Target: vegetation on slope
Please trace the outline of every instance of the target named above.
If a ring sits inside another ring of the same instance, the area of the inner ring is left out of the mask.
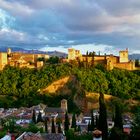
[[[76,82],[78,81],[79,88],[81,88],[88,92],[100,92],[108,94],[124,99],[135,99],[140,100],[140,71],[135,71],[133,72],[125,70],[114,69],[111,71],[106,71],[103,67],[99,65],[95,67],[90,68],[82,67],[77,67],[73,65],[65,64],[49,64],[40,69],[32,69],[24,68],[20,69],[16,67],[7,66],[4,70],[0,72],[0,107],[14,107],[27,106],[31,106],[35,104],[41,103],[41,102],[46,104],[49,106],[59,106],[60,100],[65,97],[70,102],[69,105],[72,109],[75,105],[73,102],[75,95],[83,97],[83,90],[79,90],[73,86],[78,85],[72,82],[68,85],[72,90],[72,96],[62,95],[64,94],[55,95],[43,94],[39,94],[41,90],[45,88],[55,81],[64,77],[72,75],[76,75]]]

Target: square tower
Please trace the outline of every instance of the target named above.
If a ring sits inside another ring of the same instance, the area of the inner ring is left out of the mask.
[[[69,110],[68,109],[67,100],[66,99],[62,99],[61,102],[61,109],[65,110],[65,112]]]
[[[75,60],[76,59],[75,50],[76,49],[71,48],[69,49],[68,50],[68,60]]]
[[[80,50],[76,50],[73,48],[69,48],[68,51],[68,60],[75,60],[80,57],[82,56]]]
[[[0,70],[4,70],[2,69],[8,64],[7,57],[7,53],[1,52],[0,52]]]
[[[125,63],[129,62],[128,55],[128,49],[124,50],[119,52],[120,59],[120,63]]]

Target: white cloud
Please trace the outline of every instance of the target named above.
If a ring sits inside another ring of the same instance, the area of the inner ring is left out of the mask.
[[[73,48],[81,51],[82,54],[86,54],[87,50],[89,52],[93,52],[93,51],[97,53],[97,55],[100,51],[101,54],[108,53],[106,54],[111,54],[118,55],[119,50],[116,49],[112,46],[107,45],[103,44],[82,44],[80,45],[75,45],[69,46],[69,48]],[[40,49],[42,51],[60,51],[66,53],[68,53],[68,48],[67,48],[63,46],[52,47],[47,45],[47,46]]]
[[[5,35],[8,36],[7,39],[15,41],[16,39],[23,41],[23,44],[30,43],[32,45],[36,45],[38,49],[47,44],[47,50],[61,50],[67,53],[67,49],[62,46],[70,46],[81,50],[84,54],[87,50],[92,51],[110,52],[115,54],[118,50],[114,48],[123,48],[126,46],[134,50],[139,50],[140,38],[140,1],[136,0],[100,0],[37,0],[0,0],[0,8],[6,10],[10,18],[5,18],[4,13],[2,16],[0,10],[0,28],[2,28],[1,33],[1,39],[3,33],[3,37],[5,40]],[[10,15],[14,16],[12,21]],[[12,27],[14,22],[16,27]],[[12,22],[10,22],[4,19],[8,19]],[[8,29],[8,31],[4,31],[4,29]],[[53,47],[57,45],[59,47]]]
[[[35,11],[32,9],[27,5],[22,4],[18,2],[14,1],[11,2],[3,0],[0,0],[0,8],[4,9],[8,11],[15,16],[28,16],[30,15]]]
[[[0,30],[0,39],[3,40],[7,40],[7,41],[11,40],[14,41],[12,40],[19,41],[25,41],[26,37],[26,34],[22,32],[19,32],[15,30],[6,28],[4,28]]]
[[[50,40],[46,35],[40,34],[39,33],[38,38],[41,40],[46,41],[46,42]]]
[[[58,51],[62,52],[67,53],[67,50],[69,49],[65,48],[63,47],[65,46],[50,47],[52,46],[45,45],[47,46],[40,49],[38,50],[43,51],[48,51],[46,52],[51,51]]]
[[[110,50],[114,50],[112,49],[115,47],[103,44],[83,44],[79,45],[74,45],[70,47],[80,50],[82,54],[86,54],[87,50],[89,52],[93,52],[93,51],[97,53],[100,51],[101,55],[102,54],[106,53],[104,52],[108,53],[112,53],[114,52]]]

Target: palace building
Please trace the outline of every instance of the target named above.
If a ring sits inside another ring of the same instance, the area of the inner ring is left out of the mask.
[[[15,66],[22,68],[22,67],[33,68],[39,68],[43,66],[44,64],[44,62],[43,61],[39,61],[38,62],[39,58],[49,59],[49,55],[45,54],[30,54],[18,52],[12,52],[12,51],[9,47],[7,51],[8,52],[0,52],[0,70],[4,70],[3,69],[6,65]]]
[[[128,49],[124,50],[119,52],[119,56],[115,56],[112,54],[108,55],[104,54],[106,55],[97,55],[94,53],[90,54],[82,55],[79,50],[76,50],[72,48],[71,48],[69,49],[68,50],[68,62],[70,62],[74,60],[78,61],[76,62],[81,62],[86,63],[91,66],[94,65],[101,64],[106,65],[104,66],[108,69],[106,70],[112,70],[113,68],[117,68],[129,70],[133,70],[137,69],[135,67],[135,62],[131,60],[129,60],[128,55]]]
[[[0,70],[2,70],[8,63],[7,57],[7,53],[1,52],[0,55]]]

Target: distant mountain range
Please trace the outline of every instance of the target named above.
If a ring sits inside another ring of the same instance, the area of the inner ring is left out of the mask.
[[[50,51],[48,52],[36,50],[29,50],[21,48],[15,47],[11,48],[12,50],[12,52],[17,52],[26,53],[33,54],[31,53],[38,54],[47,54],[51,56],[52,56],[65,57],[63,58],[67,57],[67,54],[62,52],[56,51]],[[0,47],[0,52],[7,52],[8,47]]]
[[[130,56],[129,54],[129,59],[133,60],[138,59],[140,60],[140,54],[131,54]]]
[[[11,48],[13,52],[17,52],[28,53],[43,54],[47,54],[51,56],[55,56],[62,57],[66,58],[67,56],[67,54],[62,52],[56,51],[50,51],[48,52],[36,50],[29,50],[21,48],[16,47],[12,47],[14,48]],[[138,59],[140,60],[140,54],[131,54],[130,56],[129,54],[129,59],[133,60]],[[8,48],[9,47],[0,47],[0,52],[6,52]]]

